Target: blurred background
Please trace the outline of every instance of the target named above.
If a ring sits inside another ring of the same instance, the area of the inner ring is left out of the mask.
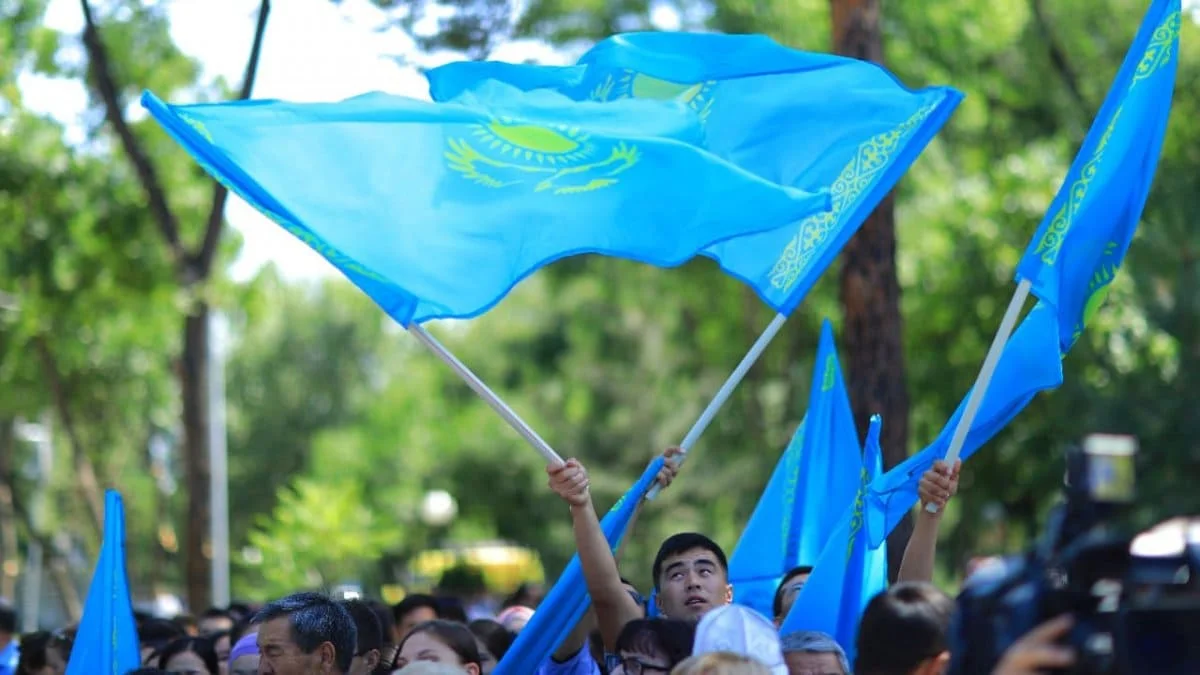
[[[546,487],[542,461],[455,377],[315,254],[232,196],[226,204],[200,169],[143,114],[136,99],[147,88],[171,102],[235,98],[253,71],[253,97],[329,101],[376,89],[427,99],[420,69],[466,57],[567,64],[591,43],[613,32],[654,28],[765,33],[795,48],[879,57],[908,85],[949,84],[968,94],[952,121],[799,309],[708,431],[676,484],[642,515],[624,558],[648,561],[664,535],[700,529],[731,550],[776,461],[804,413],[820,320],[834,320],[860,425],[871,411],[884,413],[889,467],[933,439],[973,381],[1010,294],[1012,270],[1081,142],[1148,4],[1143,0],[927,0],[883,2],[877,30],[856,48],[835,21],[840,8],[881,3],[850,0],[275,0],[265,16],[259,0],[0,0],[0,597],[16,604],[27,624],[61,625],[76,618],[99,544],[104,487],[116,487],[127,500],[129,573],[138,605],[162,613],[271,598],[304,586],[366,592],[389,601],[435,586],[467,596],[505,595],[522,582],[551,582],[574,551],[566,509]],[[1200,381],[1200,54],[1197,2],[1188,6],[1171,128],[1143,223],[1108,303],[1066,362],[1066,385],[1036,401],[967,466],[943,534],[938,581],[951,589],[968,557],[1022,548],[1062,484],[1062,447],[1093,431],[1132,433],[1140,438],[1139,508],[1154,515],[1200,510],[1200,423],[1190,382]],[[607,508],[655,454],[681,437],[772,315],[754,295],[704,260],[664,271],[612,259],[579,258],[545,268],[482,319],[436,326],[440,337],[560,451],[589,465],[599,508]],[[880,282],[864,288],[847,282],[846,264]],[[648,587],[647,565],[629,565],[633,582]],[[248,59],[260,27],[260,56]]]

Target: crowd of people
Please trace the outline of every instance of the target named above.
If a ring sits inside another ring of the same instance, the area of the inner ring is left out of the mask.
[[[938,505],[937,514],[921,509],[896,583],[870,601],[863,612],[850,662],[843,645],[824,633],[801,631],[780,634],[780,629],[812,570],[801,566],[786,573],[776,588],[771,618],[734,602],[726,552],[702,533],[679,533],[664,540],[651,564],[654,592],[651,601],[621,575],[591,502],[587,472],[577,460],[547,469],[551,488],[569,505],[578,552],[592,605],[585,617],[531,675],[935,675],[945,672],[951,656],[947,637],[954,601],[930,583],[940,514],[957,489],[958,468],[938,464],[923,477],[920,487],[921,503]],[[482,675],[491,673],[538,610],[536,594],[516,592],[494,617],[470,617],[462,601],[453,597],[412,594],[393,606],[374,600],[337,598],[318,592],[301,592],[255,607],[243,605],[209,609],[195,619],[136,616],[143,668],[130,674],[221,675],[371,675],[380,673]],[[16,617],[11,609],[0,608],[0,675],[61,675],[71,658],[71,630],[16,635]],[[1055,644],[1069,627],[1068,619],[1057,619],[1013,645],[994,675],[1029,675],[1071,663],[1072,653]],[[668,461],[658,479],[664,487],[673,480],[675,469]]]

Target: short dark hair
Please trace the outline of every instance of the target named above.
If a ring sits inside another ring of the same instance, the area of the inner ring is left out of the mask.
[[[141,623],[137,628],[139,640],[142,646],[150,648],[156,652],[173,641],[186,636],[184,629],[178,624],[170,620],[155,618],[150,618]]]
[[[773,601],[773,613],[776,618],[782,614],[784,591],[790,580],[797,576],[807,574],[811,574],[813,567],[808,565],[799,565],[787,571],[781,580],[776,590]]]
[[[393,616],[396,624],[402,623],[404,617],[415,610],[422,608],[426,608],[431,609],[438,618],[441,618],[441,612],[442,608],[437,598],[431,595],[423,594],[409,594],[393,607]]]
[[[696,624],[680,620],[661,618],[653,619],[636,619],[625,624],[618,636],[614,646],[617,653],[627,651],[650,654],[660,651],[666,655],[672,667],[691,655],[694,641]]]
[[[419,624],[402,640],[398,646],[396,657],[397,662],[405,643],[414,636],[421,633],[430,633],[439,642],[446,646],[457,655],[464,665],[473,663],[482,667],[482,658],[478,648],[476,637],[464,624],[441,619],[437,619]]]
[[[503,624],[491,619],[475,619],[468,624],[469,630],[480,639],[491,655],[499,662],[516,639],[516,634],[506,628]]]
[[[361,656],[372,650],[382,650],[383,644],[383,636],[379,621],[374,612],[366,603],[360,600],[345,600],[341,603],[351,616],[355,624],[357,637],[355,655]]]
[[[19,658],[16,673],[33,673],[45,668],[47,664],[47,655],[52,639],[51,633],[44,631],[38,631],[26,635],[21,638],[19,645]]]
[[[383,643],[386,644],[391,642],[395,622],[391,608],[380,600],[372,599],[364,600],[365,603],[376,616],[380,626]]]
[[[657,591],[660,587],[660,578],[663,564],[668,557],[680,554],[693,549],[703,549],[715,555],[721,567],[727,574],[728,566],[727,558],[722,548],[709,538],[699,533],[687,532],[673,535],[665,540],[660,547],[654,561],[652,570],[654,587]]]
[[[855,675],[905,675],[917,667],[921,662],[937,656],[948,649],[947,635],[954,606],[952,598],[930,584],[906,582],[897,584],[875,596],[868,604],[863,614],[857,636],[854,669]]]
[[[305,653],[311,653],[325,642],[331,643],[335,650],[336,665],[343,672],[348,671],[356,650],[357,636],[354,620],[346,609],[336,601],[323,594],[311,592],[301,592],[267,604],[255,614],[252,624],[259,624],[287,616],[291,629],[291,639]]]
[[[439,618],[448,620],[463,624],[469,623],[465,608],[462,601],[457,597],[450,595],[439,595],[437,598],[438,605],[437,614]]]
[[[210,607],[203,612],[200,616],[199,619],[218,618],[232,618],[227,610],[216,607]]]
[[[0,632],[11,634],[15,634],[17,629],[17,616],[15,610],[10,606],[4,603],[0,602]]]
[[[166,670],[170,659],[177,655],[189,652],[195,653],[204,663],[211,674],[219,671],[219,660],[212,640],[202,637],[186,637],[173,641],[165,646],[158,654],[156,662],[158,668]]]

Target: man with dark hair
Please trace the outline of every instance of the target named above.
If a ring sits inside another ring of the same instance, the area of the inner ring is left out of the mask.
[[[16,638],[17,628],[17,617],[13,608],[0,601],[0,675],[12,675],[16,670],[19,659],[19,646]]]
[[[348,675],[370,675],[376,668],[381,660],[383,644],[383,636],[379,621],[374,612],[368,604],[359,600],[346,600],[341,603],[349,613],[354,621],[356,629],[356,648]]]
[[[855,675],[941,675],[948,666],[950,657],[947,639],[950,621],[954,608],[953,600],[930,583],[899,583],[874,597],[868,604],[861,621],[856,641],[856,655],[854,669]]]
[[[322,594],[306,592],[295,594],[265,605],[254,617],[253,623],[258,625],[257,642],[260,653],[259,673],[270,675],[308,675],[314,673],[325,675],[348,675],[357,647],[357,633],[354,620],[346,609],[336,601]]]
[[[807,565],[802,565],[793,568],[785,573],[776,590],[773,601],[773,613],[776,626],[781,627],[783,622],[803,587],[807,582],[813,568]]]
[[[441,613],[442,605],[436,597],[423,594],[412,594],[407,596],[393,607],[394,626],[393,642],[399,644],[416,625],[435,619],[442,618]]]
[[[732,587],[728,582],[728,565],[726,555],[719,545],[706,536],[696,533],[680,533],[667,538],[660,547],[653,564],[652,571],[658,609],[661,616],[697,622],[709,611],[732,602]]]

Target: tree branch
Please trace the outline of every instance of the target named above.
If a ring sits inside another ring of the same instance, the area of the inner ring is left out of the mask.
[[[165,192],[156,170],[125,118],[122,97],[114,77],[106,48],[103,43],[88,0],[80,0],[85,23],[83,41],[88,57],[93,84],[104,105],[105,117],[116,133],[125,152],[133,166],[147,197],[150,210],[166,241],[177,268],[185,262],[185,252],[181,242],[177,220],[170,209]]]
[[[55,360],[44,337],[40,336],[34,339],[36,349],[40,358],[45,376],[50,387],[55,406],[68,438],[80,487],[99,540],[102,536],[104,524],[104,501],[92,462],[86,453],[72,415],[67,393]]]
[[[201,247],[193,262],[198,279],[204,279],[209,275],[220,239],[228,193],[227,187],[214,180],[212,199]],[[245,68],[239,100],[247,100],[252,92],[259,64],[262,45],[267,21],[270,10],[270,0],[261,0],[255,31],[249,56]]]
[[[39,544],[49,559],[48,566],[66,612],[72,623],[78,621],[82,615],[83,604],[73,580],[64,555],[52,538],[35,527],[31,512],[20,499],[14,490],[12,496],[12,509],[30,539]]]
[[[1047,42],[1048,54],[1051,63],[1065,84],[1069,94],[1079,108],[1084,111],[1093,109],[1088,103],[1081,90],[1078,77],[1067,57],[1066,52],[1051,29],[1050,23],[1045,11],[1042,0],[1030,0],[1031,10],[1033,14],[1039,31]]]

